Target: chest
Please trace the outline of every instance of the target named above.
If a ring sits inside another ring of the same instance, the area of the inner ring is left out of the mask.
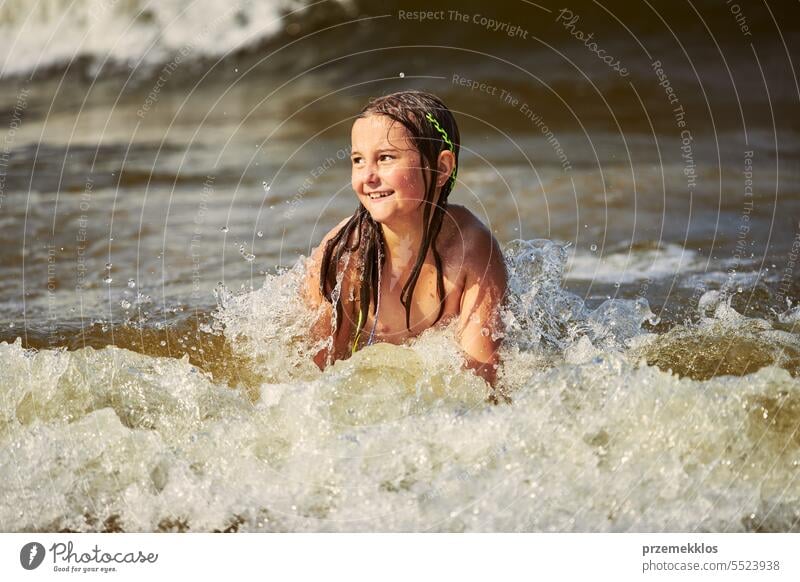
[[[374,324],[375,328],[375,341],[383,341],[397,344],[417,335],[426,329],[459,313],[462,290],[459,270],[443,267],[444,301],[440,300],[437,290],[437,273],[434,265],[426,263],[422,268],[412,296],[410,314],[410,330],[406,325],[406,309],[401,302],[401,294],[408,277],[408,272],[394,272],[388,267],[382,272],[380,306],[377,325],[371,310],[362,334],[361,344],[365,344]],[[443,303],[442,318],[436,321]]]

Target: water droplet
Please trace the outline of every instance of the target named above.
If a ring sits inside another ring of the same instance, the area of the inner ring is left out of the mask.
[[[599,247],[595,244],[593,244],[590,246],[590,250],[593,252],[596,252],[598,248]]]
[[[404,78],[405,76],[404,72],[400,72],[399,75],[400,78]]]
[[[743,289],[740,285],[737,289],[738,294],[743,292]]]
[[[490,330],[487,328],[482,328],[481,331],[481,335],[484,337],[488,337],[490,333]]]
[[[112,263],[108,262],[110,263],[106,263],[105,268],[106,270],[110,270],[112,267]]]
[[[129,288],[133,288],[137,285],[136,284],[135,280],[131,278],[131,279],[128,280],[127,285]]]
[[[124,299],[119,302],[123,309],[127,310],[131,307],[131,303],[128,301]]]
[[[238,243],[240,255],[241,254],[248,262],[252,262],[256,258],[254,254],[248,252],[245,245],[242,243]]]
[[[263,231],[258,231],[257,234],[258,237],[261,238],[263,237]]]
[[[620,286],[620,281],[619,283],[618,281],[614,283],[614,287],[617,288],[621,287]]]
[[[162,346],[166,346],[166,341],[162,340],[160,342],[161,347]]]
[[[271,188],[271,184],[266,181],[263,181],[262,183],[263,189],[264,187],[265,192],[269,192]]]
[[[113,280],[111,276],[108,276],[103,279],[104,283],[108,284],[112,283]]]
[[[12,323],[9,323],[9,328],[13,328],[15,327],[15,323],[14,322],[10,322]]]

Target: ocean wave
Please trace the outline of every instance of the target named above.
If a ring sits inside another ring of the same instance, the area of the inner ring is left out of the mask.
[[[282,16],[289,11],[304,7],[302,2],[282,0],[259,1],[241,0],[222,6],[212,0],[163,0],[156,2],[141,0],[44,0],[32,3],[21,0],[8,0],[0,5],[0,30],[5,41],[0,52],[0,76],[9,76],[67,64],[77,59],[87,59],[95,66],[107,60],[118,65],[147,67],[173,59],[194,60],[220,56],[259,44],[283,30]]]
[[[650,248],[642,248],[632,247],[623,251],[616,250],[600,255],[602,251],[595,243],[591,252],[577,251],[570,257],[566,272],[566,278],[577,280],[590,280],[605,283],[625,284],[648,279],[659,279],[687,273],[703,267],[703,258],[696,252],[674,244],[654,245]]]

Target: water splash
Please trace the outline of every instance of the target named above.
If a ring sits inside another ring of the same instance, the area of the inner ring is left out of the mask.
[[[429,330],[403,347],[377,343],[320,372],[310,358],[321,345],[306,334],[315,317],[300,299],[306,261],[266,278],[261,290],[236,295],[221,283],[215,291],[218,307],[201,332],[218,344],[198,344],[189,330],[179,330],[184,356],[166,357],[180,342],[166,329],[148,343],[152,355],[115,347],[26,351],[19,342],[0,345],[0,472],[13,477],[0,483],[0,520],[9,530],[140,531],[681,531],[698,528],[713,531],[796,531],[800,522],[800,487],[795,476],[800,463],[800,385],[788,351],[797,345],[797,334],[776,328],[767,320],[741,317],[727,302],[708,299],[705,318],[656,335],[641,329],[652,313],[644,300],[608,300],[593,309],[561,285],[566,257],[565,247],[549,241],[517,241],[506,249],[510,279],[500,380],[513,397],[513,405],[491,406],[484,382],[462,369],[454,326]],[[725,353],[716,337],[740,346],[740,361],[749,361],[760,347],[789,355],[707,373],[689,355]],[[245,362],[249,375],[212,373],[215,358]],[[693,361],[687,374],[669,373],[681,361]],[[130,331],[130,342],[150,330]]]

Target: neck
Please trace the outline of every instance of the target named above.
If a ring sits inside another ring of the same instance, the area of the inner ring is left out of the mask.
[[[388,264],[397,268],[402,268],[406,266],[411,266],[415,260],[421,244],[423,235],[421,218],[410,224],[408,223],[403,225],[382,223],[381,226],[385,243]]]
[[[385,243],[388,265],[395,270],[406,267],[410,269],[417,257],[423,237],[422,219],[423,215],[420,209],[419,213],[399,222],[381,223],[381,227]],[[437,188],[434,199],[438,200],[441,190]],[[429,223],[433,216],[434,208],[432,208]]]

